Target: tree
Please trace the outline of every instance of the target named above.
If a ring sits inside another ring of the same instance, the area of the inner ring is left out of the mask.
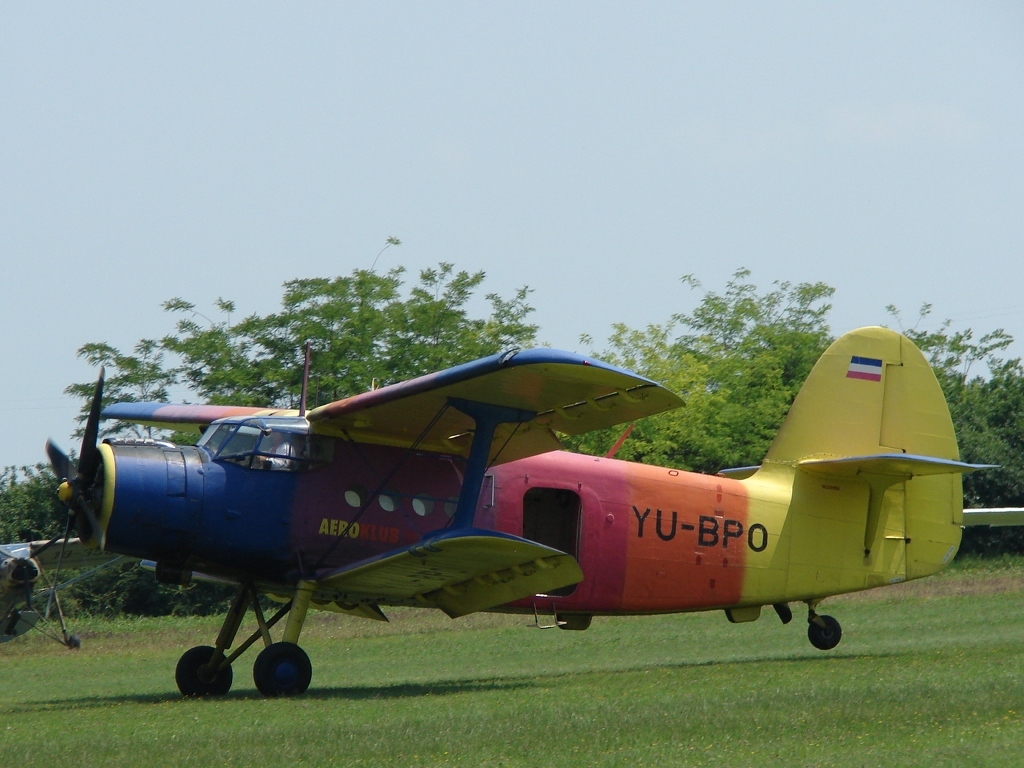
[[[1000,468],[972,473],[964,476],[964,506],[972,507],[1024,506],[1024,370],[1019,359],[1004,360],[999,356],[1014,340],[1001,328],[975,339],[972,330],[952,332],[948,320],[932,331],[917,330],[917,326],[931,315],[931,305],[923,304],[914,327],[901,330],[918,345],[929,359],[947,399],[963,461],[976,464],[994,464]],[[980,527],[966,529],[961,550],[965,554],[1000,554],[1005,552],[1024,553],[1024,529],[1012,528],[994,529]],[[902,325],[900,312],[891,304],[888,309],[898,323]]]
[[[164,368],[164,353],[159,342],[151,339],[142,339],[134,346],[134,355],[127,355],[105,342],[84,344],[76,353],[94,367],[104,366],[106,370],[103,405],[114,402],[126,402],[167,401],[169,388],[175,383],[175,373]],[[83,403],[79,416],[80,425],[75,435],[81,438],[94,391],[95,382],[86,382],[67,386],[63,393],[81,398]],[[151,436],[153,430],[126,423],[116,422],[107,426],[106,435],[118,435]]]
[[[48,539],[63,532],[68,513],[56,496],[58,481],[49,467],[41,463],[34,466],[7,467],[0,471],[0,542],[18,542]]]
[[[164,310],[178,317],[174,330],[159,340],[143,339],[129,355],[103,341],[83,345],[77,353],[91,364],[108,368],[103,405],[113,402],[167,401],[171,388],[182,385],[198,402],[296,408],[300,397],[305,341],[312,343],[309,403],[315,406],[382,385],[418,376],[500,351],[535,344],[537,327],[527,321],[534,309],[528,304],[529,288],[521,287],[507,299],[494,292],[485,296],[491,310],[486,317],[473,317],[469,307],[486,274],[456,271],[452,264],[442,262],[436,269],[422,270],[417,283],[404,293],[404,269],[395,268],[382,275],[366,270],[354,270],[348,277],[295,279],[284,284],[280,311],[263,316],[253,314],[232,325],[235,302],[222,298],[217,299],[218,318],[209,318],[180,296],[164,302]],[[80,421],[84,423],[95,382],[70,385],[65,392],[84,398]],[[152,435],[129,424],[107,425],[105,434]]]
[[[127,615],[141,616],[222,614],[226,610],[235,590],[229,586],[199,582],[184,588],[157,582],[151,573],[141,568],[136,561],[114,564],[72,585],[62,594],[65,607],[71,614],[80,613],[108,616]]]
[[[537,327],[525,321],[533,310],[526,301],[530,290],[522,287],[509,299],[488,293],[491,312],[487,318],[470,317],[468,305],[485,278],[484,272],[455,271],[451,264],[443,263],[436,269],[424,270],[406,298],[402,294],[404,269],[395,268],[382,275],[360,269],[345,277],[300,279],[285,283],[281,311],[264,316],[252,315],[233,326],[226,321],[199,323],[193,305],[179,298],[164,303],[167,311],[190,315],[178,321],[176,332],[161,339],[160,347],[180,359],[172,374],[205,402],[296,407],[301,389],[303,347],[308,340],[313,348],[310,375],[312,404],[322,403],[370,389],[374,382],[384,384],[411,378],[502,350],[534,343]],[[221,310],[233,310],[234,304],[220,300]]]
[[[621,457],[712,474],[722,468],[759,464],[809,371],[832,339],[826,319],[834,289],[824,284],[777,282],[762,295],[749,280],[750,272],[742,268],[733,274],[723,293],[706,292],[693,313],[676,313],[667,324],[649,326],[641,332],[618,324],[602,357],[651,377],[684,396],[686,407],[641,421],[621,451]],[[594,453],[604,453],[615,437],[607,431],[574,441],[577,448]],[[682,281],[693,290],[700,289],[700,282],[688,275]]]

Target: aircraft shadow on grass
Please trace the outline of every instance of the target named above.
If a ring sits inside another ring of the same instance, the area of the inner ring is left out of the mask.
[[[547,674],[455,680],[430,683],[400,683],[383,686],[310,687],[304,697],[322,700],[408,699],[469,693],[508,692],[548,686],[555,680],[567,681],[594,674],[621,675],[649,671],[664,671],[713,667],[724,668],[761,664],[784,665],[798,663],[834,663],[854,660],[898,658],[920,652],[909,648],[906,653],[891,651],[879,653],[843,653],[822,657],[801,653],[724,661],[709,659],[673,662],[606,670],[599,669],[571,672],[552,672]],[[224,697],[196,697],[184,699],[176,693],[132,694],[70,698],[31,702],[1,710],[6,714],[24,714],[75,709],[103,708],[125,704],[156,705],[172,702],[203,701],[217,699],[234,701],[261,700],[265,697],[257,690],[232,692]]]

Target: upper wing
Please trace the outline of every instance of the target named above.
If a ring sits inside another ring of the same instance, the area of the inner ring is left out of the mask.
[[[324,405],[308,413],[317,432],[348,436],[357,441],[405,446],[417,443],[423,450],[468,455],[474,421],[448,404],[450,397],[536,412],[534,420],[520,425],[504,425],[495,432],[491,454],[492,460],[506,461],[562,447],[553,431],[574,435],[651,415],[683,405],[681,399],[655,382],[628,371],[571,353],[548,349],[537,349],[500,354]]]
[[[536,412],[534,420],[520,425],[504,425],[495,432],[491,454],[492,460],[508,461],[562,447],[554,431],[574,435],[651,415],[683,405],[681,399],[655,382],[628,371],[571,353],[544,348],[496,355],[337,401],[311,410],[307,415],[316,433],[345,437],[358,441],[405,447],[416,444],[421,450],[467,456],[475,421],[448,404],[451,397]],[[102,416],[170,428],[202,428],[218,417],[251,415],[298,415],[293,411],[241,407],[136,403],[122,403],[106,407]]]
[[[294,416],[298,414],[296,410],[277,409],[243,406],[179,404],[124,402],[110,405],[103,410],[101,416],[106,419],[118,419],[148,426],[185,432],[200,432],[212,422],[218,419],[239,416],[281,415]]]
[[[438,607],[453,618],[581,582],[584,576],[574,557],[532,541],[490,531],[470,530],[444,534],[409,547],[343,568],[317,579],[317,594],[341,604],[414,602],[419,605]]]

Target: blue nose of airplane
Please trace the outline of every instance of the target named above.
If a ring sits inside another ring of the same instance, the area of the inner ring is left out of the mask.
[[[118,441],[109,443],[110,452],[103,461],[113,461],[113,471],[106,467],[108,480],[104,492],[104,507],[110,510],[107,520],[107,549],[132,556],[172,562],[183,562],[194,550],[202,519],[205,477],[203,455],[198,448],[153,441]]]

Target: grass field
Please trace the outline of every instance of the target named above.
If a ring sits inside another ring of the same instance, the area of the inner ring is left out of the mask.
[[[0,646],[0,751],[11,765],[240,765],[703,766],[1018,766],[1024,764],[1024,563],[962,564],[934,579],[827,601],[823,610],[841,620],[845,637],[835,652],[818,652],[807,643],[803,611],[786,627],[770,611],[754,624],[729,625],[721,613],[596,620],[588,632],[538,631],[526,617],[479,615],[456,621],[421,611],[394,611],[391,625],[318,615],[309,621],[302,641],[314,663],[313,685],[302,699],[268,700],[257,695],[251,679],[251,652],[236,663],[232,694],[218,700],[182,700],[173,683],[173,667],[184,648],[211,643],[219,625],[216,619],[79,620],[83,649],[73,653],[33,635]]]

